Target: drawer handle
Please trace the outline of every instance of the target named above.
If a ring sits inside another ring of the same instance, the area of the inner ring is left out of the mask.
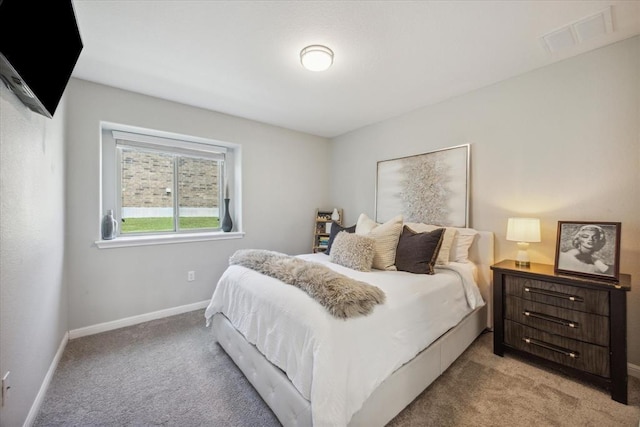
[[[583,298],[578,296],[547,290],[539,289],[537,288],[525,287],[523,291],[534,294],[533,293],[565,299],[576,302],[584,302]]]
[[[533,339],[528,337],[525,337],[521,339],[528,344],[532,344],[564,355],[569,357],[575,359],[579,358],[579,352],[570,350],[565,348]]]
[[[555,323],[571,328],[578,328],[579,324],[578,322],[571,321],[556,317],[544,314],[526,310],[522,312],[524,316],[540,319]]]

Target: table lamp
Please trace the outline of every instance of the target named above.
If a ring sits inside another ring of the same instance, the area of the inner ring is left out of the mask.
[[[527,251],[530,242],[541,242],[540,231],[540,220],[536,218],[509,218],[508,222],[506,239],[510,241],[517,241],[518,251],[515,262],[516,266],[521,267],[529,267],[530,265],[529,255]]]

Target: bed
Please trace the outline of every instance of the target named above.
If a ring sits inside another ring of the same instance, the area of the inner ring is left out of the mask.
[[[436,274],[428,276],[396,271],[359,272],[330,262],[328,256],[321,253],[298,255],[301,259],[326,266],[344,275],[377,286],[385,292],[387,299],[369,315],[345,320],[332,318],[323,307],[300,290],[242,266],[230,265],[219,281],[205,315],[220,345],[234,361],[284,426],[381,426],[386,424],[447,369],[492,321],[490,315],[491,291],[490,266],[493,262],[493,233],[478,231],[469,250],[468,262],[437,266]],[[410,307],[421,303],[425,308],[430,301],[440,301],[425,311]]]

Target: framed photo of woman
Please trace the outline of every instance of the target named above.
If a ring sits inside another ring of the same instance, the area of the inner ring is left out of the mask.
[[[566,274],[583,276],[601,280],[614,281],[619,281],[620,240],[621,222],[592,222],[570,221],[559,221],[558,225],[555,264],[555,274]]]

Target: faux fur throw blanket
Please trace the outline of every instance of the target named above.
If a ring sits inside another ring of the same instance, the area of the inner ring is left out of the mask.
[[[277,279],[283,282],[300,288],[326,308],[333,316],[343,319],[369,314],[375,305],[385,303],[385,293],[377,287],[342,275],[321,264],[300,259],[295,257],[272,251],[252,249],[237,250],[229,261],[229,265],[239,265]]]

